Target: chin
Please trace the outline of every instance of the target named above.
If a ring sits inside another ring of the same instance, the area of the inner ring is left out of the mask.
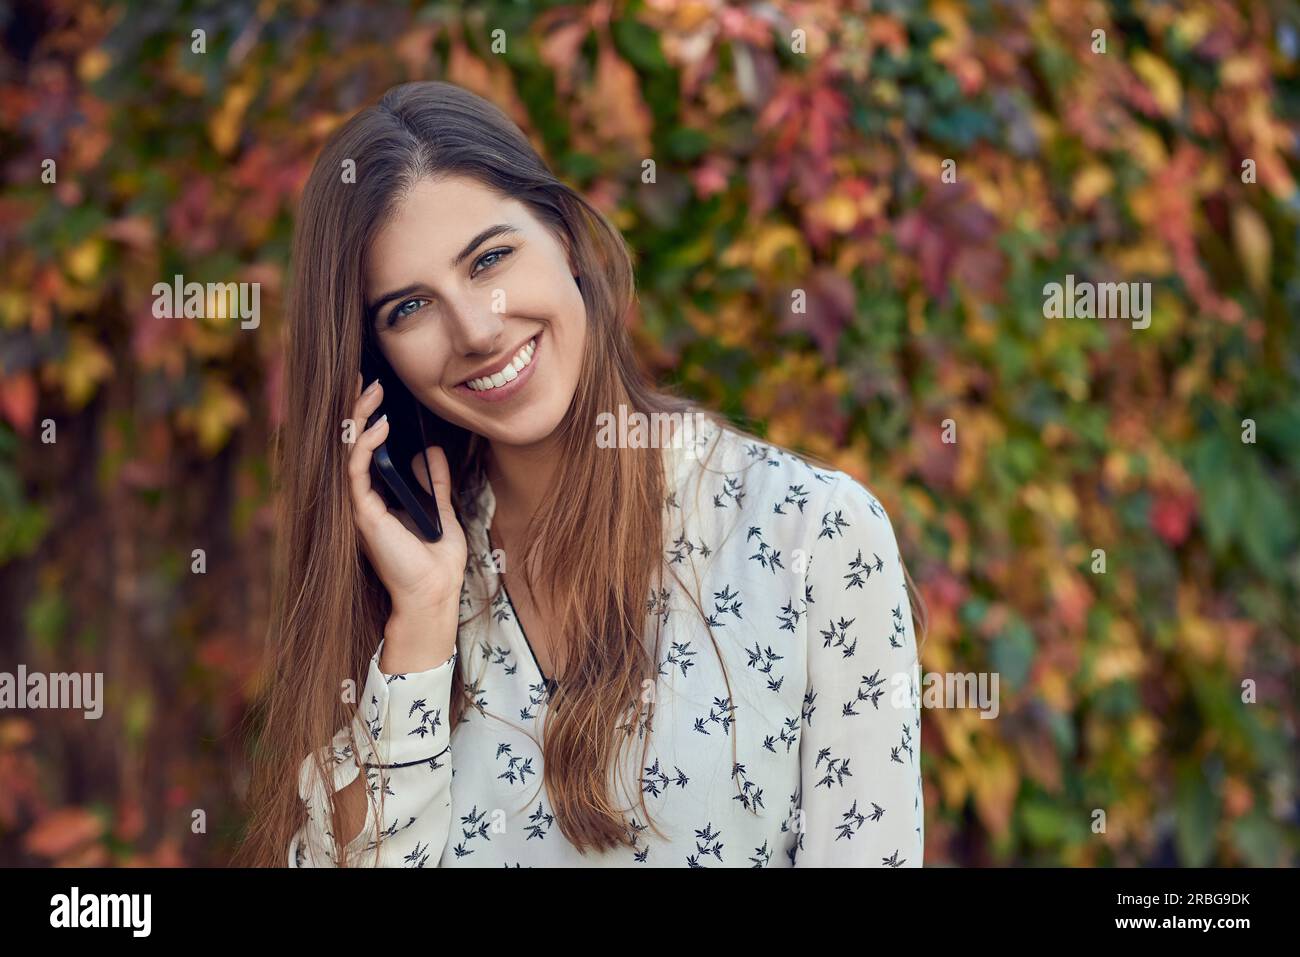
[[[466,426],[487,440],[507,446],[530,446],[544,441],[560,427],[564,418],[563,410],[541,409],[530,409],[526,408],[507,418],[482,421]]]

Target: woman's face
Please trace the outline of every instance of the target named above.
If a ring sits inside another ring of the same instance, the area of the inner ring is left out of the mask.
[[[473,179],[458,176],[418,181],[371,244],[365,268],[367,316],[384,356],[409,390],[437,415],[499,444],[526,446],[548,438],[565,416],[578,383],[586,333],[585,305],[563,244],[520,202],[502,196]]]

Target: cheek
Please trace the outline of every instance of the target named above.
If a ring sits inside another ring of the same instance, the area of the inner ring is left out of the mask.
[[[575,362],[581,364],[586,338],[592,334],[590,327],[589,317],[586,311],[585,303],[580,293],[575,289],[574,295],[575,303],[572,313],[574,330],[575,346]]]
[[[508,312],[513,316],[526,320],[545,317],[552,339],[560,350],[566,368],[580,365],[582,348],[589,331],[585,304],[581,292],[567,272],[567,266],[561,260],[558,267],[564,279],[557,283],[555,264],[542,263],[513,274],[506,289]]]
[[[449,353],[445,342],[430,329],[428,335],[415,335],[395,336],[385,345],[385,353],[392,368],[405,383],[416,388],[439,382],[446,364],[449,360]]]
[[[567,359],[575,377],[579,374],[583,360],[587,337],[592,334],[581,293],[574,289],[574,305],[565,312],[568,324],[568,340]]]

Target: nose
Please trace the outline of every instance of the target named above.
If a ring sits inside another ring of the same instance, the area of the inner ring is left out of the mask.
[[[459,355],[491,355],[498,351],[502,344],[502,335],[505,326],[504,315],[491,309],[490,302],[485,299],[481,301],[473,297],[462,297],[454,301],[447,302],[448,327],[453,347]]]

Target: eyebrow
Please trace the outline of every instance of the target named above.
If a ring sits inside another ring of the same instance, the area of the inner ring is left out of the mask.
[[[449,263],[451,269],[455,269],[484,242],[499,235],[518,233],[518,229],[512,225],[500,223],[485,228],[472,238]],[[367,321],[372,322],[380,308],[387,303],[406,296],[421,289],[421,284],[413,284],[388,292],[370,303],[366,308]]]
[[[493,237],[503,234],[512,234],[517,232],[516,227],[506,224],[497,224],[486,228],[469,241],[457,256],[451,260],[450,266],[453,270],[480,245]]]

